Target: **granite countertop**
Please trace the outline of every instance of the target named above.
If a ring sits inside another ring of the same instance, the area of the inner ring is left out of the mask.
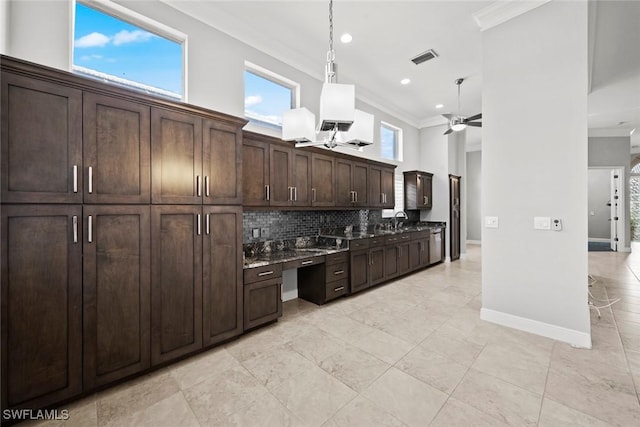
[[[319,256],[327,255],[340,252],[349,251],[348,247],[314,247],[312,248],[303,248],[279,250],[257,254],[255,256],[245,257],[244,264],[244,269],[252,268],[281,263]]]
[[[395,229],[373,229],[370,227],[366,230],[347,232],[343,229],[321,230],[320,236],[328,238],[351,240],[378,237],[390,235],[422,231],[440,228],[445,228],[447,224],[440,222],[422,222],[424,223],[408,224]]]

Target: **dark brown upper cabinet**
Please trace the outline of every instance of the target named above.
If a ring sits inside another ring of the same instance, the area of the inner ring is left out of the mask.
[[[243,176],[242,180],[243,202],[243,206],[268,206],[270,195],[270,164],[269,159],[270,143],[249,136],[245,133],[243,137]]]
[[[202,171],[202,119],[196,115],[159,108],[152,108],[151,113],[152,177],[152,204],[202,204],[202,199],[204,179]]]
[[[406,171],[404,175],[405,203],[405,210],[432,209],[432,180],[433,174],[427,172],[417,171]]]
[[[121,204],[150,203],[150,108],[140,103],[85,91],[83,101],[83,147],[84,173],[85,180],[84,203],[112,203]]]
[[[270,197],[268,201],[270,206],[310,206],[311,172],[311,154],[307,152],[274,144],[271,144],[270,153]]]
[[[369,192],[369,169],[368,164],[344,159],[336,159],[336,178],[337,206],[352,207],[369,206],[368,196]]]
[[[327,155],[312,153],[312,169],[311,192],[311,205],[315,207],[328,207],[335,206],[336,202],[335,195],[336,195],[335,186],[335,158]]]
[[[2,176],[0,177],[3,203],[82,203],[82,92],[74,88],[3,71],[1,81],[1,161]]]
[[[82,207],[78,205],[3,205],[1,214],[2,254],[1,296],[2,300],[1,322],[1,361],[2,365],[1,402],[2,408],[40,408],[69,398],[82,392],[82,248],[81,229]]]
[[[203,172],[204,176],[203,189],[203,204],[230,205],[238,205],[242,204],[243,177],[242,172],[242,135],[240,127],[226,124],[208,119],[204,121],[203,138]]]
[[[147,369],[150,365],[150,206],[128,205],[115,206],[93,205],[84,207],[83,272],[83,382],[86,390],[109,383]]]
[[[393,209],[395,205],[394,177],[395,173],[394,168],[376,165],[369,165],[369,205],[372,207]]]

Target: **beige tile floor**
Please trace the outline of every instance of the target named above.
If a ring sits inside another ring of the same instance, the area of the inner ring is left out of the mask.
[[[635,255],[599,252],[589,253],[590,271],[596,281],[591,288],[595,299],[622,298],[612,309],[603,309],[601,318],[592,315],[593,350],[574,349],[570,345],[480,321],[480,248],[470,245],[466,259],[437,266],[355,296],[321,307],[299,300],[286,303],[283,319],[226,345],[84,399],[69,406],[71,417],[66,423],[71,426],[367,426],[640,426],[640,281],[640,246]]]

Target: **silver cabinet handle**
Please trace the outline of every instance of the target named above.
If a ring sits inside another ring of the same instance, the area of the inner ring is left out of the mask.
[[[316,202],[316,189],[314,188],[312,188],[312,202]]]
[[[358,202],[358,192],[356,191],[354,191],[355,195],[355,202]]]
[[[201,197],[202,192],[201,187],[201,176],[198,175],[196,178],[197,192],[197,197]]]
[[[92,177],[93,173],[92,172],[92,168],[90,165],[88,168],[88,190],[89,194],[91,194],[93,190]]]
[[[294,201],[297,201],[298,200],[297,195],[297,187],[293,187],[294,191]]]
[[[308,265],[313,263],[315,261],[311,260],[306,260],[308,261],[303,261],[302,260],[301,265]]]
[[[197,235],[201,235],[201,215],[199,214],[197,214]]]
[[[266,201],[269,201],[270,199],[270,187],[269,185],[265,185]]]
[[[78,217],[74,215],[72,218],[73,234],[73,242],[76,243],[78,242]]]
[[[289,201],[293,201],[293,187],[288,187],[289,197]]]
[[[78,167],[77,165],[73,165],[73,192],[76,193],[78,192]]]
[[[339,275],[344,273],[344,270],[337,270],[339,271],[335,271],[334,274],[335,275]]]
[[[206,214],[205,219],[205,231],[208,236],[210,233],[210,214]]]
[[[209,197],[210,195],[210,191],[209,176],[205,176],[205,193],[206,197]]]
[[[339,292],[343,290],[344,290],[344,286],[341,286],[336,288],[335,287],[334,292]]]
[[[258,277],[261,277],[269,275],[274,274],[274,271],[268,271],[266,272],[258,273]]]
[[[88,243],[92,243],[93,239],[92,232],[92,217],[90,214],[88,217],[88,230],[87,228],[88,234]]]

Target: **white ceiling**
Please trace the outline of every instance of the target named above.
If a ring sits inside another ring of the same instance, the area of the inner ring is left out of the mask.
[[[482,79],[481,30],[472,15],[496,2],[492,1],[360,1],[336,0],[333,7],[335,48],[340,82],[355,83],[357,98],[383,109],[416,126],[427,124],[444,112],[455,112],[457,108],[455,79],[462,76],[466,79],[461,88],[461,114],[466,116],[481,112]],[[202,21],[303,71],[322,79],[328,43],[328,1],[308,0],[268,1],[196,1],[162,0],[175,8]],[[590,3],[591,85],[589,99],[589,129],[604,134],[628,134],[633,128],[637,128],[631,140],[640,143],[640,9],[640,1],[599,1]],[[409,60],[428,49],[434,49],[440,57],[417,66]],[[344,31],[353,35],[353,41],[346,45],[337,40]],[[411,83],[405,87],[399,83],[402,78],[411,78]],[[444,104],[444,108],[437,110],[435,104]]]

